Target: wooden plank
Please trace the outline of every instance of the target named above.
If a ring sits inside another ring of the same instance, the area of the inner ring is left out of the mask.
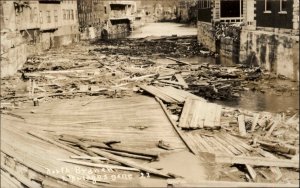
[[[242,136],[246,136],[247,134],[245,126],[245,119],[244,115],[239,115],[238,117],[239,131],[240,135]]]
[[[184,89],[188,89],[189,86],[188,85],[183,78],[181,74],[175,74],[175,77],[179,83],[183,86]]]
[[[215,120],[215,126],[221,126],[221,120],[222,110],[222,106],[221,105],[217,105],[216,107]]]
[[[164,80],[159,80],[159,82],[169,84],[176,85],[184,87],[184,85],[182,83],[174,81]]]
[[[50,139],[44,136],[43,137],[41,133],[37,133],[30,131],[28,132],[27,133],[29,134],[46,142],[56,145],[56,146],[66,150],[77,155],[82,155],[82,153],[77,151],[77,150],[74,149],[60,143]]]
[[[213,136],[217,139],[216,140],[223,144],[223,146],[224,146],[234,154],[236,155],[240,155],[242,153],[235,148],[229,143],[228,143],[218,136],[216,135]]]
[[[1,164],[1,169],[2,169],[7,172],[12,176],[18,180],[20,182],[28,187],[33,188],[41,188],[41,185],[33,181],[32,181],[12,170],[4,164],[4,161],[2,161]]]
[[[155,175],[166,178],[170,178],[170,175],[161,171],[159,171],[153,168],[147,166],[143,164],[136,163],[136,162],[125,159],[122,157],[116,156],[107,152],[99,150],[95,151],[94,149],[93,152],[104,157],[109,159],[112,160],[119,162],[127,166],[131,166],[131,167],[139,169],[139,170],[147,172],[152,174]]]
[[[256,166],[273,166],[291,168],[299,168],[299,161],[295,161],[282,159],[271,159],[260,157],[256,157],[240,156],[236,156],[232,157],[232,156],[219,155],[215,155],[215,162],[219,163],[232,164],[246,164]]]
[[[216,145],[221,151],[225,152],[230,155],[233,156],[234,154],[228,149],[217,140],[216,137],[212,136],[214,137],[209,138],[212,143],[213,141],[214,145]]]
[[[215,117],[216,105],[212,103],[206,103],[206,106],[204,107],[207,111],[205,116],[204,127],[206,127],[210,128],[214,127],[215,123],[214,125]]]
[[[169,57],[166,57],[166,59],[172,60],[176,62],[177,63],[188,65],[190,65],[190,63],[183,61],[173,58]]]
[[[202,135],[197,135],[198,139],[200,142],[206,149],[209,153],[214,153],[214,149],[205,141],[207,140],[205,140],[200,136]]]
[[[198,126],[198,122],[199,114],[200,106],[198,102],[199,101],[193,100],[193,104],[194,104],[192,108],[193,110],[192,109],[191,121],[189,125],[189,128],[194,129],[200,128]]]
[[[86,166],[93,167],[102,168],[113,169],[129,171],[136,171],[138,172],[139,170],[140,169],[127,167],[113,165],[101,164],[92,163],[88,162],[81,161],[70,159],[59,159],[57,160],[61,161],[74,164]]]
[[[274,122],[271,127],[268,131],[264,137],[266,138],[270,136],[271,136],[272,133],[279,123],[278,121],[274,121]]]
[[[204,126],[204,124],[206,112],[205,105],[207,103],[199,100],[197,100],[198,105],[200,108],[198,112],[198,120],[197,125],[199,128],[203,128]]]
[[[255,130],[255,128],[258,122],[260,114],[259,116],[259,114],[255,114],[252,121],[251,132],[254,132]]]
[[[193,154],[197,154],[197,152],[194,148],[190,146],[188,141],[183,135],[177,127],[175,122],[173,121],[168,112],[162,101],[158,98],[156,96],[156,100],[158,101],[164,112],[167,117],[175,130],[178,134],[181,139],[187,147]]]
[[[221,145],[225,148],[223,149],[227,151],[227,153],[229,153],[231,155],[236,155],[236,149],[235,148],[231,149],[233,148],[229,146],[231,145],[229,145],[220,138],[218,136],[214,135],[215,138],[220,144]],[[240,154],[240,152],[237,153]]]
[[[249,151],[253,151],[254,148],[240,139],[236,137],[229,134],[226,135],[232,140],[239,144],[241,146]]]
[[[96,160],[101,160],[106,161],[109,160],[103,157],[98,157],[84,156],[70,156],[71,159],[81,159]]]
[[[252,166],[251,166],[247,164],[245,165],[248,172],[253,181],[256,181],[257,174],[256,173]]]
[[[187,121],[189,114],[192,109],[191,109],[193,102],[194,101],[190,98],[187,98],[184,104],[184,105],[180,118],[179,123],[179,127],[185,128],[186,126],[187,128]]]

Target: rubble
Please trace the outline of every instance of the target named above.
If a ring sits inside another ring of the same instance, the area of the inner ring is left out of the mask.
[[[133,97],[144,95],[157,101],[163,120],[157,120],[159,126],[164,119],[169,123],[176,137],[193,154],[200,157],[207,155],[211,163],[222,165],[227,169],[237,168],[241,172],[243,180],[247,179],[256,183],[250,185],[266,185],[261,183],[273,181],[274,175],[277,182],[296,181],[289,178],[288,173],[296,173],[299,169],[298,151],[299,143],[299,118],[297,114],[293,115],[283,113],[278,114],[230,108],[212,103],[207,100],[238,98],[241,92],[261,82],[269,82],[268,73],[258,68],[250,68],[241,66],[229,67],[213,64],[191,64],[178,58],[203,53],[199,45],[193,46],[195,38],[191,37],[181,37],[174,36],[168,37],[135,40],[129,39],[106,41],[99,41],[92,46],[81,44],[61,50],[55,50],[29,58],[23,69],[16,76],[3,80],[1,87],[1,113],[12,118],[17,118],[20,127],[15,130],[6,128],[10,134],[23,135],[21,141],[33,137],[43,143],[56,147],[69,154],[71,159],[61,158],[57,161],[50,161],[53,166],[59,164],[78,165],[87,167],[104,168],[134,172],[145,172],[164,179],[179,178],[177,174],[156,169],[139,161],[150,163],[159,159],[160,154],[152,152],[138,151],[120,141],[120,135],[127,137],[153,131],[151,125],[139,123],[129,123],[119,131],[117,137],[106,138],[107,131],[111,131],[111,126],[103,123],[103,118],[110,120],[130,110],[131,105],[140,100]],[[74,99],[93,95],[89,100],[81,101],[74,107],[70,105],[67,109],[76,114],[68,117],[64,114],[51,122],[51,126],[44,122],[43,118],[50,116],[55,119],[55,115],[47,114],[43,106],[56,98],[67,99]],[[162,131],[159,140],[153,141],[149,135],[140,143],[148,142],[158,149],[170,152],[179,148],[174,141],[170,142],[164,138],[166,133]],[[122,98],[114,100],[122,100],[128,97],[136,102],[127,102],[123,108],[122,102],[118,101],[119,109],[114,109],[112,103],[105,109],[110,112],[100,115],[98,109],[106,104],[105,98]],[[156,60],[157,56],[164,57],[167,52],[169,58],[177,64],[159,64]],[[34,117],[37,122],[44,125],[43,130],[36,130],[35,124],[29,126],[28,119]],[[4,152],[16,152],[9,150],[10,146],[6,146],[1,152],[8,161],[9,155]],[[72,183],[69,178],[66,183],[77,186],[92,185],[89,183]],[[109,184],[113,182],[100,179],[96,179],[97,184]],[[133,108],[135,116],[138,116],[141,103]],[[17,180],[29,186],[37,181]],[[30,127],[35,131],[26,131],[26,135],[20,134],[25,127]],[[102,132],[94,126],[108,126]],[[77,116],[84,119],[76,122],[71,118]],[[227,175],[241,181],[240,177],[227,173]],[[28,113],[19,107],[27,104]],[[51,174],[51,178],[61,181],[61,178]],[[283,92],[287,90],[274,87],[276,91]],[[39,181],[46,183],[44,174]],[[157,105],[148,108],[145,109],[157,109]],[[119,119],[118,126],[125,120]],[[91,124],[90,130],[84,126]],[[153,134],[158,134],[160,130],[155,130]],[[34,164],[25,164],[29,168]],[[265,172],[265,168],[269,168],[270,172]],[[81,130],[80,134],[73,130]],[[153,104],[149,101],[144,104]],[[11,173],[5,168],[5,172]],[[188,40],[190,45],[186,45]],[[42,109],[43,113],[38,112]],[[228,185],[237,185],[232,183]]]

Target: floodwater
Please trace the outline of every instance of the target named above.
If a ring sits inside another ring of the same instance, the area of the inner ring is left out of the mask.
[[[252,91],[250,90],[242,92],[240,98],[236,99],[226,100],[228,101],[221,100],[217,100],[211,101],[219,104],[231,107],[237,108],[241,108],[253,111],[266,111],[275,113],[277,112],[294,111],[299,109],[299,92],[286,92],[283,94],[279,94],[271,93],[267,92],[263,93],[259,91]],[[209,57],[194,57],[190,58],[177,58],[183,61],[187,62],[191,64],[200,64],[205,63],[216,64],[216,59]],[[298,83],[286,80],[282,80],[282,81],[275,83],[281,85],[286,85],[291,87],[298,88]],[[167,59],[157,59],[157,64],[174,64],[174,61]]]
[[[172,23],[168,22],[163,22],[165,23],[148,23],[144,26],[133,31],[129,37],[127,38],[143,38],[149,36],[168,36],[175,35],[179,36],[186,35],[197,35],[197,30],[196,26],[187,26],[183,24]]]
[[[272,93],[267,92],[263,93],[259,91],[246,91],[241,93],[241,97],[237,99],[225,101],[221,100],[212,101],[226,106],[235,107],[241,108],[254,111],[282,112],[287,111],[292,111],[299,110],[299,92],[293,95],[289,95],[289,93],[284,93],[284,95],[280,95]],[[196,35],[197,31],[196,27],[187,26],[182,24],[172,23],[149,23],[143,27],[138,29],[131,34],[128,38],[138,38],[150,36],[154,36],[187,35]],[[214,64],[216,63],[216,59],[209,57],[197,57],[187,58],[183,57],[178,59],[188,62],[192,64],[196,64],[209,63]],[[157,63],[162,64],[170,64],[174,63],[173,61],[166,59],[157,59]],[[284,83],[279,83],[286,85],[292,85],[296,88],[298,88],[297,83],[292,82],[288,81],[284,81]],[[226,62],[219,62],[225,66],[229,66],[234,64]]]

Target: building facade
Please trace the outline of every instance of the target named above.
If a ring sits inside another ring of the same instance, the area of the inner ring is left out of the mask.
[[[2,53],[1,72],[1,76],[12,75],[25,63],[27,56],[49,48],[65,45],[78,41],[79,37],[77,13],[77,5],[76,0],[69,0],[65,1],[61,0],[53,0],[25,1],[17,0],[15,1],[1,1],[1,50],[2,48],[8,53]]]
[[[198,0],[198,41],[206,46],[210,50],[219,53],[219,60],[223,62],[244,63],[250,66],[260,66],[270,71],[287,77],[295,80],[299,80],[298,59],[300,53],[295,51],[299,48],[299,1],[295,0],[213,0]]]

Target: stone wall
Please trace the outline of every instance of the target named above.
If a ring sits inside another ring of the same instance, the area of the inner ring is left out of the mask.
[[[26,62],[27,58],[27,50],[26,45],[20,34],[16,33],[4,33],[6,34],[1,34],[1,78],[14,75],[23,65]]]
[[[198,42],[202,44],[211,51],[216,51],[215,41],[214,37],[213,32],[212,33],[213,28],[212,24],[204,22],[202,22],[198,21],[197,25],[198,29],[197,38],[198,38]]]
[[[267,70],[277,74],[282,75],[294,80],[299,80],[298,76],[299,72],[298,68],[299,66],[299,36],[295,36],[280,34],[272,32],[257,31],[253,31],[243,30],[241,34],[240,57],[240,62],[253,66],[261,66]]]

